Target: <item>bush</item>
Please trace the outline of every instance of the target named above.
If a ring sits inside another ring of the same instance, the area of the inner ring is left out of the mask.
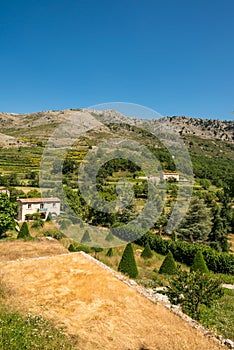
[[[30,239],[32,238],[29,232],[28,226],[27,222],[23,222],[23,223],[18,234],[17,239]]]
[[[163,274],[172,275],[176,274],[178,271],[173,255],[171,252],[172,251],[169,251],[162,264],[159,270],[159,274]]]
[[[110,242],[111,241],[115,238],[114,237],[112,233],[113,232],[109,232],[106,237],[105,240]]]
[[[44,236],[48,236],[53,238],[59,240],[65,237],[66,237],[59,229],[55,228],[53,228],[45,230],[43,234]]]
[[[230,274],[234,275],[234,255],[222,252],[220,253],[209,247],[196,244],[192,244],[187,242],[177,241],[175,242],[171,240],[164,240],[160,237],[148,232],[135,242],[135,243],[144,247],[148,241],[151,249],[155,251],[160,254],[165,255],[170,251],[171,251],[176,261],[183,263],[189,266],[193,265],[194,258],[198,250],[202,251],[204,259],[207,265],[208,269],[216,273]]]
[[[131,278],[136,278],[138,274],[138,271],[134,255],[133,250],[131,243],[128,243],[124,251],[120,262],[118,267],[118,271],[123,273],[127,275]]]
[[[202,253],[200,250],[196,253],[193,264],[190,268],[190,272],[197,271],[199,271],[203,273],[208,273],[209,271],[208,269]]]
[[[72,252],[77,252],[82,251],[88,254],[91,252],[91,249],[88,247],[84,245],[80,245],[70,244],[68,248],[69,251]]]
[[[185,271],[180,271],[178,275],[172,279],[166,293],[169,299],[172,304],[177,304],[181,305],[183,312],[187,314],[194,319],[199,320],[200,316],[200,307],[202,304],[208,306],[206,307],[211,307],[214,302],[223,296],[223,291],[221,285],[221,280],[209,276],[198,271],[190,273]]]
[[[149,259],[152,258],[153,254],[151,250],[148,241],[147,243],[142,253],[141,252],[141,257],[145,259]]]
[[[44,226],[44,221],[41,219],[37,219],[34,221],[33,222],[31,226],[33,228],[39,228]]]
[[[115,254],[113,254],[113,249],[111,248],[109,248],[106,254],[106,256],[111,257]]]
[[[91,242],[91,239],[88,231],[86,230],[84,233],[83,237],[81,239],[81,243],[90,242]]]

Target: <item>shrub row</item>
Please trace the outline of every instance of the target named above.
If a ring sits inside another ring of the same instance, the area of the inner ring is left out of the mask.
[[[193,265],[194,258],[196,253],[200,250],[203,255],[208,268],[210,270],[216,273],[230,274],[234,275],[234,255],[226,253],[220,253],[209,247],[200,245],[194,245],[187,242],[167,240],[164,240],[160,237],[150,233],[145,234],[134,243],[144,246],[149,243],[151,249],[155,251],[160,254],[165,255],[170,251],[171,251],[176,261],[183,263],[189,266]]]

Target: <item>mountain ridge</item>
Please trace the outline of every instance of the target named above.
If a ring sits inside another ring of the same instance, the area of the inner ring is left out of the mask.
[[[181,136],[192,135],[198,136],[202,138],[213,139],[234,143],[234,121],[226,121],[214,119],[209,119],[195,118],[184,116],[168,116],[157,119],[143,119],[128,117],[114,110],[108,110],[100,111],[92,109],[84,109],[56,110],[44,111],[26,114],[6,113],[0,112],[0,127],[1,133],[10,136],[17,137],[19,133],[23,132],[26,136],[30,134],[30,131],[35,134],[36,139],[47,138],[57,125],[65,121],[70,116],[84,112],[88,113],[99,121],[105,124],[116,123],[122,123],[134,125],[141,128],[147,127],[147,130],[153,129],[163,123],[165,127],[170,127],[180,134]],[[0,145],[2,139],[0,134]],[[13,146],[17,146],[17,143]]]

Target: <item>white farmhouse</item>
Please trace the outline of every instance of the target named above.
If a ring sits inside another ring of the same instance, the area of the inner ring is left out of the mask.
[[[32,215],[36,213],[40,213],[40,215],[41,219],[46,220],[47,217],[50,212],[53,218],[60,214],[60,199],[58,198],[26,198],[22,199],[18,198],[17,201],[19,206],[18,213],[18,221],[24,221],[29,219]]]
[[[177,181],[181,180],[180,179],[180,175],[178,173],[172,172],[163,172],[162,176],[163,178],[163,180],[168,180],[175,179]]]

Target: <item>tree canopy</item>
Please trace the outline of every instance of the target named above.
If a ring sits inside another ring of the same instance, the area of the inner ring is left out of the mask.
[[[4,233],[14,225],[14,219],[17,213],[17,205],[16,203],[12,203],[9,198],[6,194],[1,194],[0,192],[0,239],[4,234]]]

